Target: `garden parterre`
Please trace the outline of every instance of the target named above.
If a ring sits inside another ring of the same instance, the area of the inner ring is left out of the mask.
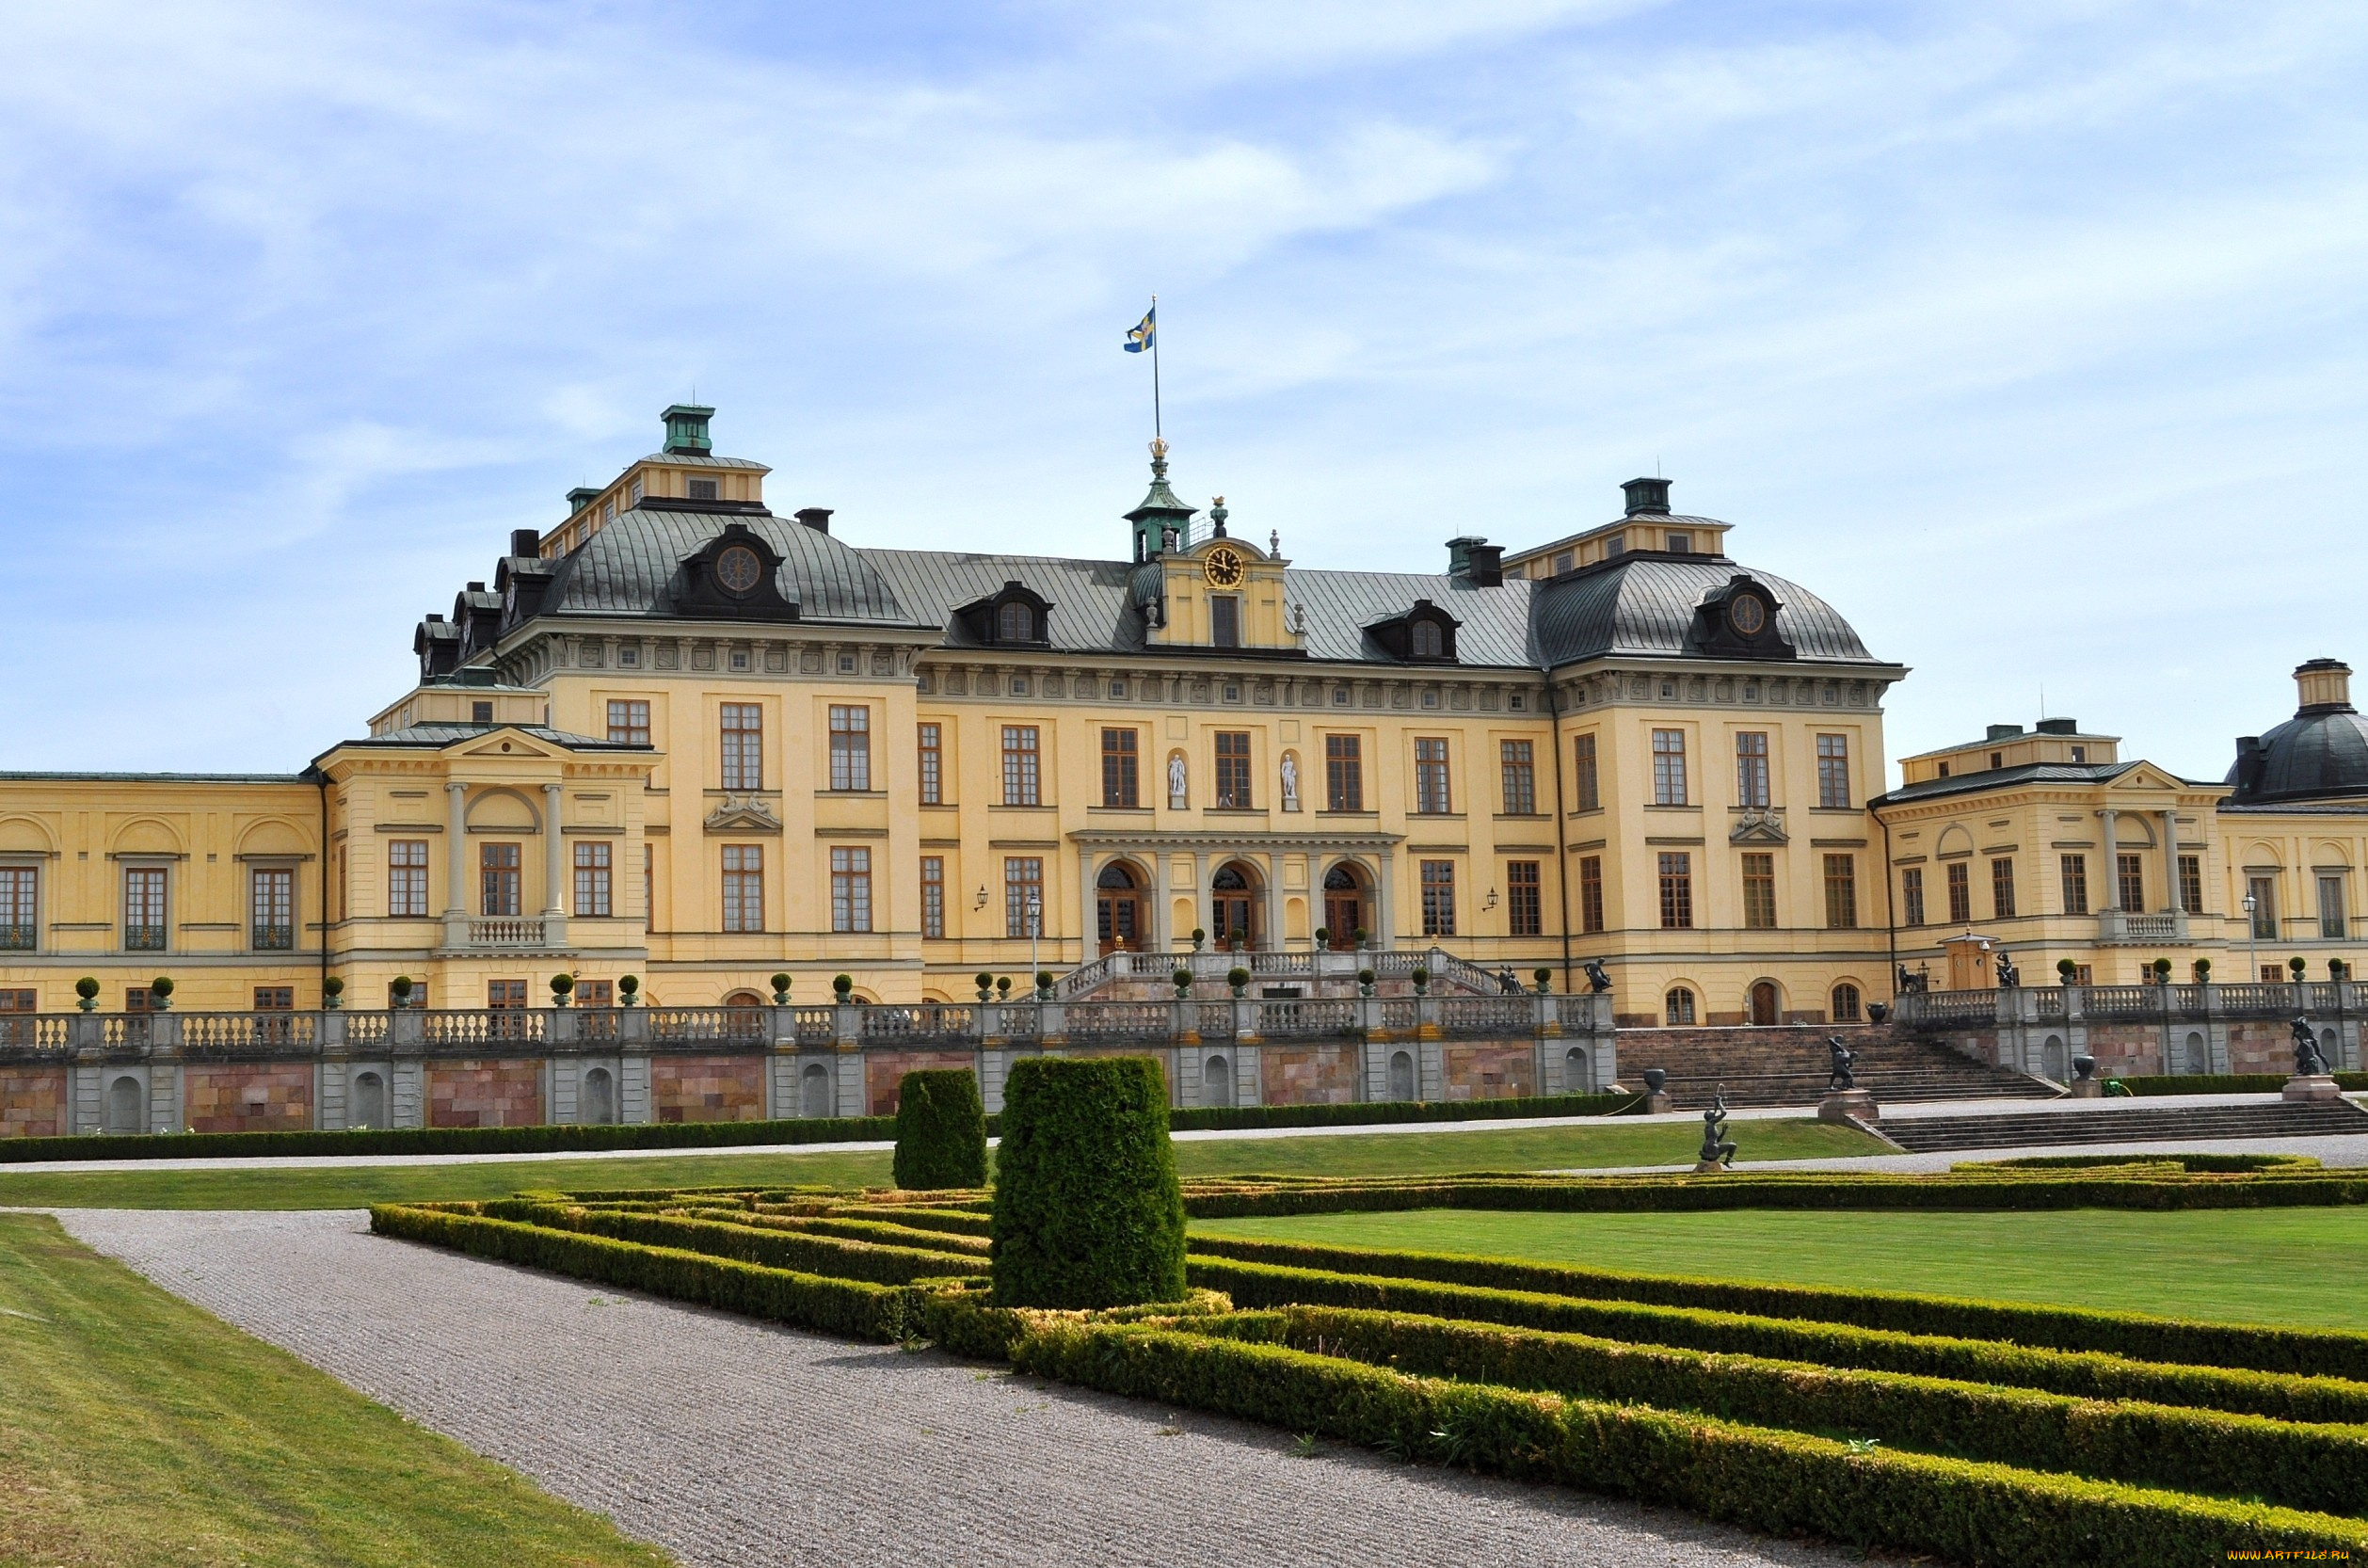
[[[1053,1312],[991,1305],[990,1193],[775,1189],[528,1192],[496,1202],[384,1206],[372,1211],[376,1231],[874,1342],[928,1340],[1052,1378],[1444,1464],[1681,1506],[1735,1524],[1984,1562],[2219,1562],[2230,1550],[2368,1551],[2368,1334],[2192,1322],[2137,1314],[1634,1274],[1513,1261],[1194,1237],[1185,1301],[1101,1312]],[[1976,1168],[1928,1178],[1814,1176],[1734,1184],[1842,1206],[1852,1190],[1895,1208],[1921,1191],[1934,1206],[2056,1204],[2067,1188],[2152,1205],[2363,1201],[2328,1192],[2349,1182],[2302,1161],[2239,1161],[2230,1170],[2155,1160],[2136,1164]],[[1208,1181],[1185,1184],[1194,1216],[1287,1194],[1294,1213],[1425,1201],[1448,1187],[1460,1206],[1681,1205],[1726,1179],[1476,1177],[1441,1181]]]

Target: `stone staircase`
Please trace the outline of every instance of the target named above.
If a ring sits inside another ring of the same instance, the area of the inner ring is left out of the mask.
[[[1666,1089],[1678,1111],[1704,1108],[1722,1083],[1728,1105],[1737,1107],[1812,1106],[1827,1092],[1831,1056],[1825,1039],[1838,1033],[1860,1058],[1855,1067],[1858,1085],[1872,1092],[1879,1104],[2006,1098],[2054,1099],[2061,1091],[2040,1080],[1990,1066],[1941,1043],[1896,1037],[1880,1026],[1779,1026],[1621,1031],[1618,1037],[1620,1080],[1632,1091],[1642,1088],[1642,1070],[1657,1066],[1669,1072]]]
[[[2180,1106],[2174,1102],[2143,1099],[2116,1102],[2090,1110],[1885,1118],[1880,1123],[1884,1136],[1913,1153],[2066,1144],[2349,1135],[2368,1135],[2368,1112],[2345,1100],[2298,1104],[2267,1099],[2256,1103]]]

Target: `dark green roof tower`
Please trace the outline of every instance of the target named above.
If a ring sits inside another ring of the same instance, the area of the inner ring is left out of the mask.
[[[1179,542],[1188,537],[1191,520],[1199,510],[1187,505],[1173,494],[1167,481],[1167,445],[1161,438],[1150,442],[1152,481],[1144,502],[1125,516],[1133,527],[1133,560],[1139,564],[1163,552],[1163,530],[1174,529]]]
[[[677,456],[707,456],[712,451],[708,425],[715,411],[712,407],[690,405],[673,405],[664,411],[666,434],[664,453]]]

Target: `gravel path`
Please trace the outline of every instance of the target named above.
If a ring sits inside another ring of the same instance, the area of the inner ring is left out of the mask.
[[[696,1564],[1208,1564],[1603,1565],[1609,1568],[1840,1564],[1841,1551],[1764,1540],[1687,1517],[1556,1489],[1515,1486],[1341,1450],[1296,1460],[1283,1433],[1209,1417],[1162,1408],[1023,1380],[944,1357],[824,1338],[375,1237],[359,1211],[215,1212],[57,1210],[70,1232],[181,1295]]]

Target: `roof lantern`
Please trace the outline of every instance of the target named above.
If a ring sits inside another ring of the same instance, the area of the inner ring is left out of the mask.
[[[1626,482],[1622,487],[1626,499],[1625,514],[1630,517],[1657,515],[1665,516],[1671,513],[1670,489],[1672,482],[1665,478],[1652,477],[1639,477]]]
[[[674,456],[707,456],[712,451],[708,424],[716,411],[712,407],[677,404],[664,408],[663,416],[665,425],[665,453]]]
[[[1199,509],[1185,504],[1171,491],[1166,478],[1168,444],[1157,437],[1150,442],[1152,481],[1144,502],[1124,516],[1133,526],[1135,561],[1140,563],[1160,553],[1167,547],[1163,536],[1166,530],[1174,530],[1179,545],[1189,537],[1190,521]]]

